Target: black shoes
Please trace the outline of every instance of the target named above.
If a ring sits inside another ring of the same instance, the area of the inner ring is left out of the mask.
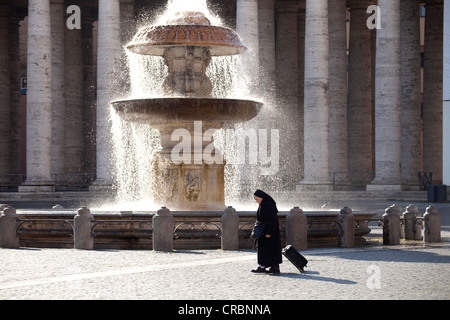
[[[267,272],[267,273],[272,274],[280,274],[280,269],[278,268],[271,267]]]
[[[256,269],[252,269],[251,272],[256,273],[266,273],[266,272],[265,268],[259,267]]]
[[[281,269],[272,267],[267,270],[265,268],[259,267],[256,269],[252,269],[251,272],[256,273],[261,273],[276,274],[280,274],[280,270]]]

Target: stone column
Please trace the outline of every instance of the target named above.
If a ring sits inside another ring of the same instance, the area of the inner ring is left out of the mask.
[[[261,86],[265,90],[260,94],[264,97],[265,107],[260,113],[266,114],[266,112],[274,107],[275,95],[276,64],[275,43],[275,0],[259,0],[258,5],[259,47],[260,74],[259,79]]]
[[[248,50],[241,57],[243,63],[246,67],[242,71],[241,78],[244,78],[251,95],[259,96],[259,51],[258,13],[258,0],[237,0],[236,7],[236,30]]]
[[[276,79],[277,117],[277,127],[280,131],[280,167],[281,189],[291,189],[300,178],[300,170],[299,162],[300,145],[298,139],[301,126],[299,122],[298,97],[298,86],[297,19],[299,5],[297,1],[281,1],[276,3],[276,67],[277,65]]]
[[[367,187],[367,190],[380,190],[401,191],[401,70],[400,47],[400,0],[379,0],[378,4],[381,11],[381,29],[377,30],[376,72],[375,89],[375,178]]]
[[[65,67],[65,82],[71,85],[66,86],[65,97],[65,117],[64,130],[65,134],[64,163],[65,172],[70,173],[82,172],[84,156],[83,135],[84,131],[83,124],[83,70],[82,30],[78,29],[71,29],[65,28],[65,36],[64,47],[66,60]]]
[[[239,79],[242,83],[241,87],[245,88],[243,93],[252,96],[256,99],[260,98],[259,92],[261,88],[259,81],[260,68],[259,57],[258,0],[237,0],[236,5],[236,30],[248,50],[240,55],[240,63],[242,66]],[[255,181],[254,177],[259,175],[259,169],[257,164],[246,164],[248,163],[237,166],[240,179],[239,184],[241,189],[241,193],[251,195],[256,186],[254,185]],[[258,119],[255,118],[248,122],[240,124],[244,130],[261,126],[257,123]]]
[[[106,188],[108,191],[113,181],[113,175],[111,161],[111,134],[110,109],[109,102],[115,98],[118,93],[116,77],[121,77],[117,66],[120,66],[119,57],[122,49],[120,35],[120,0],[99,0],[98,27],[97,84],[97,123],[96,132],[97,162],[96,166],[97,174],[97,179],[92,189],[101,189]]]
[[[51,172],[55,174],[64,174],[64,148],[65,126],[65,61],[64,38],[64,30],[66,29],[65,16],[64,0],[50,0],[52,36],[52,75],[51,79],[52,99],[52,153]]]
[[[443,96],[443,0],[426,0],[426,6],[425,29],[425,38],[423,94],[423,170],[433,172],[433,184],[442,184],[443,163],[442,161],[443,155],[443,121],[442,117],[443,111],[443,106],[442,102]]]
[[[11,88],[10,90],[11,83],[10,72],[9,41],[9,15],[10,13],[9,6],[5,5],[0,5],[0,150],[3,150],[0,154],[0,173],[5,174],[10,173],[10,164],[9,160],[10,154],[10,126],[11,104]]]
[[[51,177],[52,113],[51,73],[52,73],[50,4],[50,0],[29,0],[28,5],[28,33],[27,66],[27,173],[27,179],[23,185],[19,187],[19,192],[28,192],[53,191],[53,182]]]
[[[304,96],[304,178],[297,187],[297,190],[329,190],[332,188],[329,171],[329,63],[329,44],[328,21],[328,1],[324,0],[306,0],[306,7],[305,42],[305,73]]]
[[[420,28],[420,21],[419,14],[420,4],[415,0],[405,0],[401,2],[401,51],[402,91],[402,155],[401,161],[402,165],[401,171],[403,184],[416,187],[418,183],[417,173],[421,170],[421,125],[421,98],[420,94],[421,78]]]
[[[416,205],[408,205],[403,215],[404,220],[403,225],[403,230],[404,238],[407,240],[419,240],[422,238],[421,233],[421,227],[419,223],[418,225],[416,218],[420,217],[420,214]]]
[[[221,218],[222,227],[221,242],[221,246],[222,250],[239,250],[239,217],[236,213],[236,211],[233,207],[229,206],[224,212]]]
[[[330,78],[329,86],[330,96],[329,105],[330,139],[329,144],[330,152],[330,172],[348,172],[348,168],[347,110],[347,47],[346,4],[346,0],[330,0],[328,9],[329,15],[329,43],[330,53],[329,69]]]
[[[348,171],[352,172],[356,172],[360,171],[369,172],[373,171],[372,152],[373,152],[372,107],[372,82],[371,31],[366,24],[368,17],[366,10],[372,1],[364,1],[352,0],[348,1],[350,8],[350,24],[348,85],[349,89],[348,96],[348,150],[349,154],[348,163]]]

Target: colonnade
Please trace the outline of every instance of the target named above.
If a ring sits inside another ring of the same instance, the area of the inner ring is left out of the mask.
[[[416,183],[418,170],[432,171],[434,183],[442,182],[442,89],[443,0],[427,0],[424,38],[423,79],[423,139],[421,135],[421,83],[420,2],[416,0],[347,0],[236,0],[236,30],[250,49],[245,57],[254,72],[245,75],[255,84],[250,89],[264,98],[268,107],[280,116],[265,122],[280,130],[280,177],[287,186],[299,190],[332,190],[330,172],[375,171],[375,178],[366,188],[370,190],[398,190]],[[26,171],[27,178],[20,191],[50,191],[52,187],[52,173],[94,170],[97,178],[93,188],[109,187],[112,183],[110,128],[108,103],[123,92],[121,59],[124,19],[133,15],[134,1],[99,0],[96,13],[83,14],[82,30],[66,30],[64,16],[65,5],[63,0],[28,0],[27,52]],[[0,173],[17,173],[18,156],[17,111],[19,107],[15,74],[18,57],[17,43],[18,19],[10,16],[8,4],[0,7],[0,131],[0,148],[11,152],[0,152]],[[366,9],[374,3],[380,11],[381,29],[368,28],[367,22],[370,16]],[[92,23],[98,19],[96,33]],[[87,133],[82,124],[91,126]]]

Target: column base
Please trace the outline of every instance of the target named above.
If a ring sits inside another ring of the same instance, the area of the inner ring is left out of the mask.
[[[109,193],[113,191],[113,187],[111,183],[103,182],[95,182],[89,186],[89,190],[90,192],[101,193]]]
[[[296,185],[296,191],[302,192],[303,191],[333,191],[333,185],[332,183],[327,181],[321,182],[315,182],[303,181]]]
[[[398,184],[399,185],[381,184],[368,184],[370,185],[366,185],[366,191],[402,191],[402,185]]]
[[[417,181],[413,181],[415,182],[403,182],[402,187],[402,191],[420,191],[420,186],[419,186]]]
[[[23,193],[31,193],[50,192],[54,192],[54,185],[53,181],[45,181],[39,182],[31,181],[29,182],[25,181],[22,185],[18,187],[18,192]]]

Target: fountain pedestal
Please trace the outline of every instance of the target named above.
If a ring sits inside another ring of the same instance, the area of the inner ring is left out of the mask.
[[[149,98],[111,101],[111,104],[124,120],[133,122],[149,124],[160,131],[162,149],[158,150],[153,154],[152,163],[152,180],[148,183],[152,183],[153,196],[158,204],[175,210],[192,211],[221,211],[225,210],[224,181],[224,171],[225,161],[214,145],[213,135],[215,130],[222,128],[225,123],[235,123],[249,120],[255,117],[261,108],[261,103],[249,100],[210,98]]]
[[[221,211],[225,210],[224,187],[224,162],[223,157],[215,148],[212,136],[216,128],[220,128],[223,124],[217,123],[214,129],[210,126],[214,123],[209,122],[207,127],[203,127],[201,121],[196,121],[166,125],[161,124],[156,127],[160,132],[162,149],[155,151],[153,155],[151,168],[153,196],[157,202],[175,210],[216,211]]]
[[[154,196],[156,201],[176,210],[181,211],[193,210],[196,211],[221,211],[225,209],[224,188],[224,165],[218,164],[211,165],[199,164],[184,164],[178,165],[166,159],[163,155],[156,153],[152,162],[152,174],[154,174],[153,184]]]

